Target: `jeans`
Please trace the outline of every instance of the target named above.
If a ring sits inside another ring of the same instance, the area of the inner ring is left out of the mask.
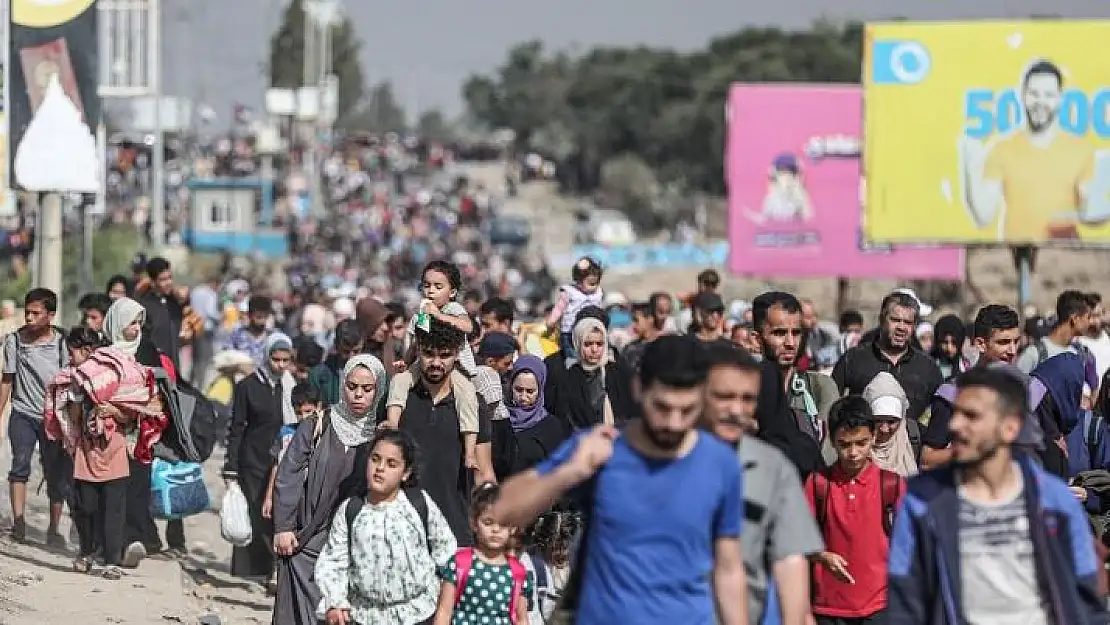
[[[573,342],[573,335],[569,332],[561,332],[559,338],[559,345],[564,358],[571,358],[575,357],[575,352]]]
[[[8,432],[12,453],[12,463],[8,478],[9,483],[27,483],[31,473],[31,462],[36,446],[39,447],[42,466],[47,488],[48,499],[52,504],[68,502],[72,492],[73,472],[72,460],[61,444],[47,439],[43,421],[13,411],[9,420]]]

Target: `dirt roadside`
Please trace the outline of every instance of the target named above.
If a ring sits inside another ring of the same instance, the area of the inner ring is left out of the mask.
[[[0,543],[0,625],[60,625],[95,624],[141,625],[168,624],[234,625],[270,622],[272,602],[261,586],[232,578],[228,573],[232,548],[220,537],[218,512],[214,510],[187,519],[185,523],[189,554],[181,562],[157,557],[144,560],[137,569],[127,571],[121,580],[112,580],[73,572],[71,566],[75,552],[52,551],[43,546],[43,531],[47,523],[46,491],[30,493],[28,515],[28,544],[16,544],[7,539],[7,529],[10,525],[10,505],[6,493],[0,497],[0,528],[4,529]],[[223,453],[219,453],[206,464],[206,475],[214,508],[218,508],[224,489],[219,473]],[[10,448],[6,440],[0,442],[0,468],[10,465]],[[36,460],[30,486],[35,490],[42,476]],[[63,535],[69,531],[69,518],[63,520]]]

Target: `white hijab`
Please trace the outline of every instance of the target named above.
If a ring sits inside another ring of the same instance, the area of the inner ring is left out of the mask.
[[[109,308],[104,321],[104,330],[114,348],[131,356],[137,353],[142,337],[141,333],[133,340],[126,340],[123,331],[132,323],[137,320],[145,320],[145,308],[134,300],[127,297],[123,297],[116,300]]]
[[[873,413],[877,416],[896,417],[900,420],[899,427],[890,438],[881,443],[876,441],[873,447],[872,457],[880,468],[895,472],[904,477],[910,477],[918,473],[918,466],[910,439],[906,428],[905,419],[909,404],[905,391],[895,377],[887,372],[879,372],[863,391],[863,397],[871,405]]]
[[[340,401],[331,408],[331,426],[340,441],[347,447],[354,447],[370,440],[374,434],[376,423],[375,415],[380,399],[386,397],[386,372],[384,366],[378,358],[369,354],[359,354],[349,359],[345,364],[341,384],[345,385],[352,372],[359,367],[364,367],[372,373],[375,379],[375,397],[369,404],[369,408],[361,413],[354,412],[345,400],[344,389],[341,389]]]
[[[272,388],[280,383],[282,391],[282,407],[283,423],[288,424],[296,423],[298,419],[292,403],[292,391],[297,382],[289,370],[283,372],[280,380],[275,380],[274,375],[270,368],[269,359],[273,351],[286,350],[292,354],[293,350],[292,340],[282,332],[273,332],[266,339],[264,346],[265,363],[256,369],[256,374],[260,380]]]

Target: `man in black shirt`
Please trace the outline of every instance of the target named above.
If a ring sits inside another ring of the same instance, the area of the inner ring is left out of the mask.
[[[874,341],[860,344],[846,352],[835,365],[832,377],[842,393],[860,394],[877,374],[884,371],[892,374],[905,390],[910,404],[907,417],[916,421],[925,411],[933,394],[943,381],[942,374],[932,358],[911,346],[919,315],[920,303],[915,297],[907,293],[897,291],[890,294],[882,301],[878,332]]]
[[[147,333],[155,346],[162,352],[169,356],[176,368],[180,369],[179,354],[181,325],[183,316],[183,307],[174,294],[173,274],[170,263],[162,257],[155,257],[146,263],[146,271],[150,281],[149,290],[138,298],[139,303],[145,308]]]
[[[1015,310],[1005,305],[990,304],[979,310],[973,324],[973,343],[980,355],[975,367],[986,367],[997,363],[1013,365],[1017,359],[1018,347],[1022,335],[1019,317]],[[951,459],[952,453],[949,447],[951,440],[949,425],[952,413],[951,401],[944,398],[939,392],[931,398],[929,423],[922,436],[923,447],[921,460],[922,468],[929,469],[945,464]]]
[[[421,486],[441,510],[460,545],[469,545],[472,539],[469,527],[468,499],[473,479],[464,463],[464,451],[454,390],[449,379],[465,337],[461,331],[449,325],[433,320],[427,332],[417,327],[416,336],[417,368],[419,373],[408,394],[398,427],[412,436],[423,453],[420,459]],[[480,409],[478,445],[488,444],[490,436],[488,411],[484,420]]]

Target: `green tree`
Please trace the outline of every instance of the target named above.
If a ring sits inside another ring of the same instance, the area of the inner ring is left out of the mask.
[[[304,34],[306,14],[303,0],[292,0],[286,8],[281,25],[271,38],[269,69],[271,86],[278,88],[297,88],[305,86],[305,39]],[[364,95],[364,80],[358,56],[361,45],[349,18],[345,16],[340,23],[331,27],[331,70],[338,80],[338,96],[337,111],[340,119],[352,112]]]
[[[417,135],[423,138],[436,141],[449,141],[453,139],[454,133],[449,123],[439,109],[431,109],[420,114],[415,125],[415,131]]]
[[[142,239],[134,228],[110,226],[96,230],[93,236],[93,288],[101,289],[112,275],[126,273],[135,254],[142,249]],[[77,300],[81,296],[79,283],[81,254],[80,237],[66,237],[63,242],[63,305],[66,311],[74,312]],[[20,302],[30,286],[30,271],[22,277],[5,281],[0,286],[0,299],[14,299]]]
[[[369,96],[365,99],[349,114],[340,120],[339,126],[349,130],[359,130],[379,133],[390,132],[403,132],[407,127],[406,114],[394,95],[392,83],[388,81],[384,81],[371,88]]]
[[[703,50],[686,53],[648,47],[598,47],[576,57],[546,53],[538,41],[524,42],[509,49],[505,62],[491,74],[470,76],[461,90],[470,118],[491,129],[508,128],[516,132],[516,151],[534,150],[558,161],[563,186],[586,193],[615,178],[646,180],[640,165],[646,166],[665,189],[723,193],[724,111],[730,84],[740,81],[859,82],[861,66],[862,24],[819,21],[806,30],[786,31],[776,28],[747,28],[711,40]],[[646,198],[634,193],[635,200],[624,204],[630,212],[649,210],[660,216],[661,195],[645,206]],[[647,224],[657,217],[632,215],[637,222]]]

